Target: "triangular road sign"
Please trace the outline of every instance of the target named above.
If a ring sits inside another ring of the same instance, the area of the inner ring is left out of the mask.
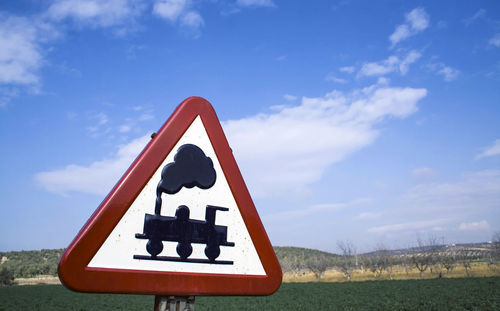
[[[64,285],[76,291],[153,294],[166,295],[268,295],[277,290],[282,282],[282,273],[279,263],[249,194],[215,112],[210,104],[202,98],[192,97],[183,101],[130,167],[84,226],[63,255],[59,264],[59,276]]]

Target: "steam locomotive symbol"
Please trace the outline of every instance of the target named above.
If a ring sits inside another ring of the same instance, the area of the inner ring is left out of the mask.
[[[162,193],[174,194],[180,191],[182,187],[191,188],[196,186],[202,189],[210,189],[215,183],[216,175],[212,160],[208,157],[204,153],[197,145],[185,144],[179,148],[174,158],[174,162],[169,163],[163,168],[160,181],[156,191],[155,214],[145,214],[143,233],[138,233],[134,236],[139,239],[148,239],[146,250],[152,256],[134,255],[133,259],[141,259],[220,264],[233,264],[233,261],[215,260],[220,254],[220,246],[236,246],[233,242],[227,242],[227,226],[215,225],[216,211],[229,211],[226,207],[207,205],[205,211],[205,221],[190,218],[190,208],[181,204],[177,209],[174,217],[166,216],[161,216]],[[177,242],[176,250],[179,257],[167,256],[157,256],[163,251],[163,241]],[[207,258],[189,258],[193,251],[192,243],[206,244],[204,252]]]

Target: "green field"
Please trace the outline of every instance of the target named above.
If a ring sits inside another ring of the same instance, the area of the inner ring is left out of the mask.
[[[500,310],[500,277],[484,278],[438,279],[417,280],[379,281],[332,283],[285,283],[274,295],[266,297],[196,297],[196,311],[209,310]],[[153,296],[98,294],[88,294],[72,292],[59,285],[37,285],[35,286],[12,286],[0,287],[0,310],[153,310]]]

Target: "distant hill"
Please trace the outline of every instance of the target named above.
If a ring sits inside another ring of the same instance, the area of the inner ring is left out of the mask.
[[[274,250],[280,262],[284,259],[293,259],[297,258],[304,259],[308,259],[314,257],[322,256],[331,257],[337,257],[338,255],[327,252],[320,251],[320,250],[304,248],[299,247],[281,246],[273,246]]]
[[[465,248],[476,251],[478,255],[483,255],[491,250],[493,244],[486,242],[482,242],[478,243],[469,243],[438,245],[419,247],[412,247],[403,249],[399,249],[387,250],[392,255],[409,255],[429,251],[439,252],[443,252],[455,250],[459,250]],[[374,251],[370,252],[367,252],[361,255],[369,256],[376,255],[378,251]]]
[[[12,272],[16,278],[23,278],[34,277],[40,275],[57,275],[57,266],[64,249],[42,249],[44,250],[22,251],[0,252],[0,270],[5,268]],[[339,255],[314,249],[284,246],[275,246],[274,249],[280,263],[289,262],[304,262],[314,258],[323,257],[331,259],[339,258]],[[438,245],[439,251],[445,251],[451,248],[468,248],[473,249],[479,253],[487,252],[491,247],[491,243],[467,243],[469,244]],[[422,249],[416,248],[389,250],[392,255],[396,255],[417,253],[422,251]],[[375,252],[369,252],[362,255],[370,256],[375,254]]]
[[[57,266],[64,249],[42,249],[44,250],[22,251],[0,252],[0,268],[6,268],[14,273],[14,277],[19,278],[23,278],[34,277],[40,275],[57,275]],[[297,247],[284,247],[276,246],[274,249],[279,260],[281,263],[284,259],[295,260],[306,260],[323,255],[329,257],[335,257],[337,255],[317,250]]]
[[[0,268],[5,268],[13,272],[15,278],[24,277],[33,277],[39,275],[57,275],[57,266],[64,249],[41,249],[43,250],[26,251],[22,251],[0,252]]]

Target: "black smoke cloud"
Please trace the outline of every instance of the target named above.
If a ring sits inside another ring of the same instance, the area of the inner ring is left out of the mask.
[[[161,195],[162,191],[168,194],[174,194],[180,191],[182,187],[192,188],[196,186],[202,189],[207,189],[213,186],[216,180],[216,173],[211,159],[205,155],[202,149],[195,145],[191,144],[185,144],[179,148],[174,158],[174,162],[169,163],[163,168],[160,181],[157,187],[157,195]]]

